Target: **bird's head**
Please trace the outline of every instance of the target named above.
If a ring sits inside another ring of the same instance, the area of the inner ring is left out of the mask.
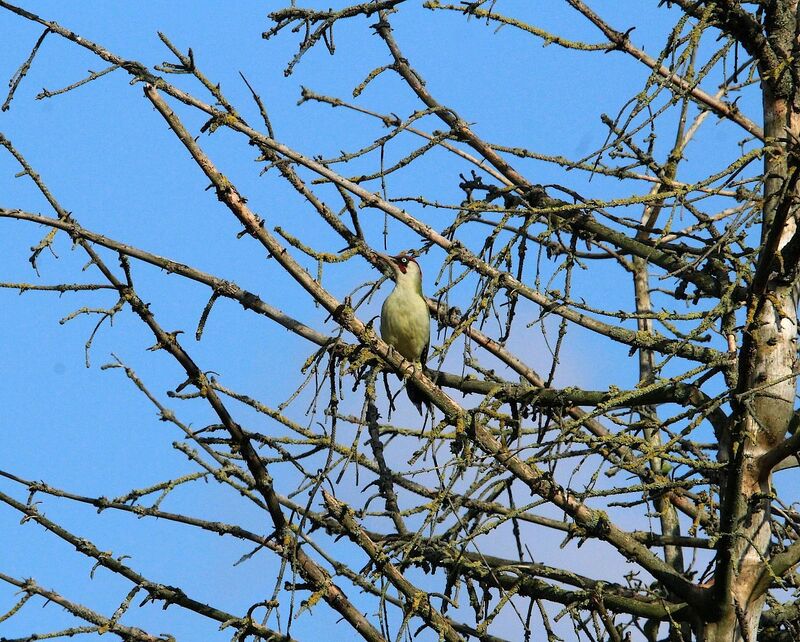
[[[395,256],[391,256],[380,254],[378,255],[386,265],[391,268],[398,286],[412,285],[421,291],[422,273],[421,269],[416,260],[413,256],[407,253],[402,253]]]

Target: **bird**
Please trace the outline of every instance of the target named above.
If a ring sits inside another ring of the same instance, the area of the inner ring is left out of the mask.
[[[393,256],[378,254],[384,263],[393,270],[395,287],[383,303],[380,319],[380,333],[383,340],[395,349],[406,359],[420,365],[424,369],[430,342],[430,316],[427,303],[422,290],[422,271],[414,257],[406,252]],[[422,406],[423,402],[430,410],[430,403],[427,396],[410,380],[406,387],[408,397],[422,416]]]

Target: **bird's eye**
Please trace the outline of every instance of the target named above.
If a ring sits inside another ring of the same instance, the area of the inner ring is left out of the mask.
[[[400,259],[400,262],[404,265],[408,263],[408,259],[404,257]]]

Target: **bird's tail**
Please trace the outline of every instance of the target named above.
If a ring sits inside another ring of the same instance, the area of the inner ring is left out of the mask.
[[[423,413],[423,403],[430,414],[432,411],[432,406],[430,401],[426,394],[412,381],[408,380],[406,384],[406,389],[409,400],[413,403],[422,417]]]

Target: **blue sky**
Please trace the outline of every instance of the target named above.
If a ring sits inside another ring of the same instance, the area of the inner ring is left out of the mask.
[[[37,92],[67,86],[105,63],[54,35],[48,37],[8,111],[0,114],[0,130],[22,151],[60,201],[84,227],[227,278],[320,330],[332,332],[331,324],[250,238],[237,239],[238,225],[207,188],[207,181],[140,91],[119,71],[62,96],[36,102]],[[212,421],[204,404],[167,399],[164,393],[180,384],[184,377],[168,354],[147,351],[154,339],[127,310],[99,330],[91,349],[91,368],[84,367],[84,346],[97,319],[87,314],[61,325],[58,320],[81,308],[110,306],[115,300],[108,292],[49,294],[0,290],[2,435],[0,468],[75,492],[113,496],[198,469],[170,444],[181,437],[174,427],[159,421],[152,407],[118,369],[101,370],[117,354],[185,422],[198,427]],[[350,100],[350,92],[372,69],[389,61],[386,51],[361,20],[337,27],[335,57],[319,46],[307,54],[289,78],[282,73],[297,48],[298,36],[284,33],[267,42],[260,35],[271,26],[265,14],[283,6],[282,2],[69,3],[41,0],[28,7],[119,54],[151,66],[173,59],[155,34],[163,31],[182,51],[191,46],[197,64],[252,123],[259,117],[238,72],[244,73],[266,103],[278,139],[308,155],[328,157],[365,145],[385,131],[379,122],[314,103],[297,104],[302,87]],[[643,68],[621,54],[574,54],[507,27],[499,32],[457,14],[431,13],[410,6],[393,19],[397,40],[441,101],[455,107],[489,141],[575,157],[586,154],[604,142],[600,113],[615,114],[647,77]],[[192,596],[236,612],[271,593],[278,561],[263,551],[239,566],[231,566],[250,547],[173,524],[141,520],[42,498],[45,513],[117,555],[132,555],[131,566],[158,582],[192,587]],[[205,288],[144,265],[134,265],[135,286],[167,330],[183,330],[182,340],[201,367],[217,372],[225,384],[275,407],[297,387],[300,366],[314,348],[225,299],[215,305],[201,342],[194,342],[194,328],[209,294]],[[109,615],[130,587],[104,570],[87,584],[91,563],[5,506],[0,506],[1,567],[6,572],[36,580]],[[323,251],[341,251],[341,241],[316,223],[309,208],[272,173],[260,177],[253,148],[227,131],[199,137],[204,149],[272,227],[281,226]],[[101,281],[62,234],[32,272],[27,256],[46,230],[1,219],[0,281],[40,283]],[[577,329],[565,348],[557,382],[588,387],[631,386],[636,382],[635,364],[624,347],[601,347],[592,334]],[[225,487],[210,482],[171,494],[164,507],[244,524],[263,533],[263,514]],[[433,195],[442,201],[459,201],[458,174],[471,169],[440,154],[421,161],[416,171],[392,175],[386,185],[392,195]],[[654,55],[676,15],[654,3],[596,2],[597,10],[620,28],[636,24],[633,41]],[[168,632],[180,639],[224,640],[230,636],[178,610],[149,605],[132,613],[129,621],[155,633]],[[0,10],[0,78],[11,78],[42,29]],[[558,0],[542,0],[515,14],[569,37],[600,43],[600,35]],[[588,196],[625,194],[623,184],[532,162],[519,164],[536,183],[563,183]],[[419,106],[399,80],[384,73],[356,101],[365,108],[406,116]],[[709,122],[688,153],[702,170],[724,158],[744,136],[729,125]],[[0,154],[0,204],[51,214],[7,154]],[[28,606],[23,616],[0,624],[0,636],[50,630],[70,621],[57,607]],[[360,283],[380,277],[361,260],[327,268],[324,283],[340,299]],[[632,287],[606,276],[585,276],[579,287],[613,309],[629,306]],[[538,370],[546,373],[550,363],[542,338],[531,330],[510,343]],[[324,606],[294,622],[292,631],[300,639],[313,639],[338,619]],[[364,211],[361,223],[376,248],[382,245],[383,216]],[[418,245],[410,234],[391,223],[389,251]],[[239,407],[237,420],[262,432],[276,429],[272,423]],[[387,145],[387,160],[400,158],[420,141],[406,138]],[[437,274],[444,255],[433,251],[421,260],[428,279]],[[278,492],[290,493],[298,478],[284,465]],[[386,288],[359,313],[365,321],[377,313]],[[347,172],[375,171],[379,162],[374,154]],[[558,540],[539,542],[542,557],[557,556]],[[584,571],[601,573],[606,562],[589,554]],[[184,122],[198,135],[203,118],[183,111]],[[409,203],[409,212],[435,222],[436,213]],[[24,500],[22,489],[0,479],[0,489]],[[13,602],[12,591],[0,586],[0,608]],[[200,91],[184,75],[169,80],[192,91]],[[401,421],[415,421],[407,408],[400,409]],[[516,630],[499,622],[497,635]],[[304,422],[302,402],[292,410]]]

